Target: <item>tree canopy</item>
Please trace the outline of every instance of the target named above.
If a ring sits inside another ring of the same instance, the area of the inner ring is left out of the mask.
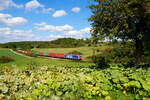
[[[135,52],[137,60],[136,61],[136,66],[138,66],[138,64],[143,53],[144,53],[143,49],[148,47],[147,43],[150,43],[150,0],[94,0],[95,2],[95,3],[88,6],[88,8],[90,8],[93,14],[89,19],[92,23],[92,35],[95,40],[103,39],[107,38],[112,39],[131,40],[135,42]]]
[[[81,39],[67,38],[59,38],[59,39],[51,41],[28,41],[16,42],[12,42],[0,44],[0,47],[7,48],[20,48],[24,49],[39,48],[63,48],[61,47],[66,48],[77,47],[84,46],[86,43],[86,41]]]

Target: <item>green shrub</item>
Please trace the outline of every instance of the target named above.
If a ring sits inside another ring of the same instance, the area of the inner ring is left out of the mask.
[[[82,55],[82,53],[78,51],[74,50],[74,51],[67,53],[70,54],[75,54]]]
[[[28,64],[27,70],[32,70],[38,67],[38,64],[36,62],[32,62]]]
[[[15,61],[10,57],[6,56],[2,56],[1,58],[0,56],[0,62],[3,63],[7,63],[11,61]]]
[[[142,58],[142,63],[146,65],[150,65],[150,49],[146,49]]]
[[[96,64],[98,68],[105,68],[109,67],[109,61],[110,63],[109,59],[105,59],[107,58],[103,55],[97,55],[97,56],[92,58],[94,63]]]
[[[111,52],[107,54],[108,58],[112,59],[111,60],[111,62],[116,63],[120,63],[124,65],[130,67],[128,66],[133,67],[136,59],[135,60],[134,52],[133,48],[123,47],[119,47],[121,48],[115,48],[110,51]]]
[[[95,63],[99,66],[102,66],[100,67],[105,68],[105,66],[108,67],[108,64],[111,63],[120,63],[124,65],[125,66],[129,67],[133,67],[136,60],[134,55],[134,51],[133,48],[125,47],[120,47],[111,49],[110,48],[106,48],[102,54],[96,56],[96,60],[93,62]]]
[[[38,56],[32,53],[30,54],[24,54],[31,57],[36,57]]]

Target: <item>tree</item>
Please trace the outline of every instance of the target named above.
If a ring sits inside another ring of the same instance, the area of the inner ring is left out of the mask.
[[[141,58],[144,53],[144,48],[147,48],[147,45],[145,45],[150,43],[150,0],[94,0],[94,3],[88,6],[88,8],[90,8],[93,14],[88,20],[92,22],[92,34],[93,38],[97,39],[103,39],[109,37],[110,39],[114,39],[129,40],[134,41],[135,45],[135,51],[136,61],[135,66],[139,67],[138,66],[140,62]]]

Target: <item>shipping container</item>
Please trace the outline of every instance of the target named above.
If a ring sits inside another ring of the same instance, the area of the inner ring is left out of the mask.
[[[31,54],[33,52],[29,51],[26,51],[27,54]]]
[[[38,52],[37,51],[33,51],[32,50],[33,54],[38,55]]]
[[[40,56],[43,56],[43,52],[38,52],[39,57]]]
[[[29,51],[30,55],[32,52],[33,51]]]
[[[57,57],[57,54],[55,53],[53,53],[53,57]]]
[[[50,53],[48,54],[50,57],[54,56],[54,53]]]
[[[56,57],[60,58],[64,58],[64,54],[58,53],[57,52]]]
[[[23,50],[18,50],[20,52]]]
[[[44,53],[43,55],[45,56],[49,56],[49,54],[45,52]]]

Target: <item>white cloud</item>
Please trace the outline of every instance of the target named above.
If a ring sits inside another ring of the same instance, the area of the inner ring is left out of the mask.
[[[11,26],[19,26],[27,23],[27,20],[21,17],[16,17],[14,18],[10,18],[5,21],[6,25]]]
[[[72,11],[76,13],[80,12],[80,8],[78,7],[74,7],[76,8],[72,8]]]
[[[1,39],[5,41],[5,42],[16,41],[27,41],[28,40],[29,41],[30,39],[31,41],[34,36],[33,32],[31,31],[33,30],[26,30],[28,31],[20,30],[12,30],[11,28],[5,27],[7,28],[0,28],[0,41]]]
[[[44,22],[40,22],[42,23],[36,24],[35,25],[36,30],[41,31],[48,31],[49,32],[60,33],[62,37],[66,37],[79,38],[83,38],[85,34],[86,35],[90,35],[90,31],[91,29],[92,28],[88,27],[78,30],[74,30],[74,27],[67,24],[63,26],[58,26],[48,25]]]
[[[49,40],[54,40],[59,38],[63,38],[63,36],[61,35],[54,35],[52,34],[48,36]]]
[[[45,14],[49,14],[52,10],[53,12],[53,8],[44,8],[46,7],[42,4],[39,4],[41,3],[37,1],[39,0],[32,0],[28,2],[25,4],[25,9],[28,11],[35,11],[36,13],[40,13],[40,12]],[[40,10],[38,10],[36,9],[40,8]]]
[[[90,28],[88,27],[85,28],[78,31],[77,30],[73,30],[66,32],[66,35],[77,35],[90,34]]]
[[[0,13],[0,17],[1,19],[6,18],[8,18],[13,17],[9,14],[6,14]]]
[[[48,36],[39,36],[41,37],[38,36],[37,38],[37,36],[32,40],[37,41],[48,41],[55,40],[59,38],[64,38],[64,36],[63,35],[59,35],[51,34]]]
[[[47,24],[45,22],[41,22],[42,23],[37,24],[39,23],[36,23],[35,26],[43,26]]]
[[[88,27],[85,28],[78,31],[76,30],[72,30],[65,33],[66,36],[69,36],[77,38],[83,38],[85,34],[90,34],[90,28]]]
[[[40,31],[44,31],[53,32],[63,32],[68,31],[73,29],[73,27],[67,24],[63,26],[57,26],[49,25],[45,25],[47,24],[43,22],[39,24],[38,25],[37,23],[35,28]]]
[[[9,14],[6,14],[0,13],[0,25],[13,26],[19,26],[27,23],[27,20],[21,17],[13,17]]]
[[[5,28],[0,28],[0,36],[5,35],[9,35],[11,31],[11,29],[7,27]]]
[[[12,32],[13,36],[18,37],[22,37],[27,38],[25,37],[32,38],[34,36],[32,32],[32,30],[25,31],[23,30],[13,30]]]
[[[32,1],[26,3],[25,6],[26,10],[30,11],[35,9],[38,8],[43,8],[45,6],[41,4],[36,0],[32,0]]]
[[[52,16],[55,18],[63,16],[66,16],[67,14],[65,10],[57,10]]]
[[[23,7],[23,5],[18,5],[13,2],[13,0],[0,0],[0,11],[7,9],[10,7],[14,7],[19,8]]]
[[[86,34],[90,34],[91,27],[90,29],[90,27],[86,27],[86,28],[80,30],[80,32]]]
[[[40,36],[36,36],[33,32],[32,30],[26,30],[28,31],[22,30],[16,30],[18,29],[14,30],[10,28],[6,27],[4,28],[0,28],[0,42],[21,41],[49,41],[54,40],[60,38],[69,38],[67,37],[82,39],[80,38],[85,38],[88,34],[89,36],[90,30],[90,29],[91,28],[87,27],[83,29],[77,30],[79,31],[75,30],[67,30],[66,32],[64,31],[60,32],[59,34],[51,33],[49,35],[43,36],[45,35]]]
[[[52,11],[54,10],[51,8],[43,8],[42,11],[42,13],[47,14],[48,14]]]

